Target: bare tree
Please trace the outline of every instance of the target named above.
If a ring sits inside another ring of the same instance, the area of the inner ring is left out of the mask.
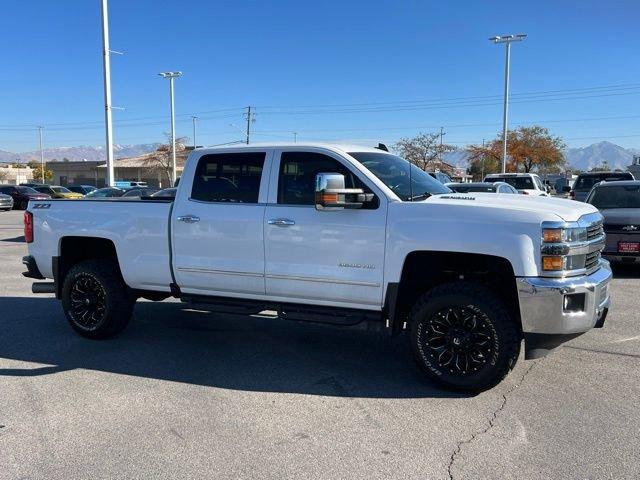
[[[401,156],[423,170],[431,170],[440,169],[449,170],[448,164],[443,164],[442,155],[447,152],[455,150],[455,147],[445,144],[440,144],[440,133],[421,133],[413,138],[401,138],[392,148]]]
[[[160,145],[157,150],[148,155],[144,162],[145,166],[149,168],[153,171],[160,172],[163,179],[166,179],[167,185],[171,185],[172,177],[172,159],[170,134],[165,133],[165,137],[167,138],[167,143]],[[180,153],[185,150],[186,137],[176,138],[176,155],[180,157]]]

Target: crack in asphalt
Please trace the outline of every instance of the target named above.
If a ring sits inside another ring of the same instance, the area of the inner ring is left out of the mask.
[[[640,355],[620,352],[607,351],[581,347],[573,346],[564,346],[563,348],[590,352],[595,353],[614,355],[628,357],[636,358],[640,358]]]
[[[502,395],[502,400],[498,408],[493,411],[486,427],[474,433],[468,438],[458,442],[454,451],[451,455],[447,469],[448,476],[449,480],[454,480],[452,470],[457,458],[461,452],[463,446],[470,444],[475,441],[475,439],[491,430],[495,424],[499,414],[505,407],[507,403],[507,397],[520,386],[532,369],[538,362],[532,362],[519,379],[513,386]]]

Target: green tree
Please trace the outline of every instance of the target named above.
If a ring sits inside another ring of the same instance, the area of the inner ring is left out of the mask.
[[[35,161],[28,162],[28,165],[33,171],[33,177],[34,181],[38,182],[42,182],[42,175],[43,169],[40,163]],[[45,163],[44,174],[44,179],[45,183],[50,182],[53,178],[53,171],[46,169],[46,165]]]

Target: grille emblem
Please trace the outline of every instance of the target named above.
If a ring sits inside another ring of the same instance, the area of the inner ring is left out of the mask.
[[[628,231],[637,231],[640,227],[639,227],[635,225],[629,225],[622,227],[623,230]]]

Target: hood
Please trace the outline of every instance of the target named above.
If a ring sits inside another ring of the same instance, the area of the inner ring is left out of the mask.
[[[615,209],[605,209],[601,210],[601,213],[604,217],[604,224],[620,225],[624,224],[633,225],[640,225],[640,208],[619,208]]]
[[[473,192],[466,194],[449,194],[435,195],[428,198],[423,202],[438,204],[453,204],[492,208],[505,210],[528,211],[534,213],[558,217],[565,222],[577,221],[581,216],[599,211],[590,204],[564,199],[549,197],[508,194],[482,193]]]

